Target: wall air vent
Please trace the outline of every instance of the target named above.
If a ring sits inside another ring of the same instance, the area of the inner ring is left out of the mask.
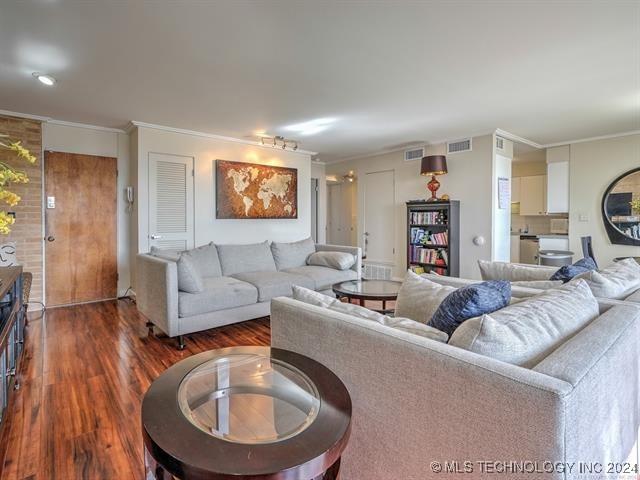
[[[462,152],[471,151],[472,149],[472,138],[468,138],[452,142],[447,142],[447,154],[453,154]]]
[[[420,160],[424,155],[424,149],[425,148],[421,147],[419,148],[415,148],[407,150],[405,150],[404,155],[404,159],[405,161],[409,161]]]
[[[498,136],[496,136],[496,148],[499,150],[504,150],[504,139]]]

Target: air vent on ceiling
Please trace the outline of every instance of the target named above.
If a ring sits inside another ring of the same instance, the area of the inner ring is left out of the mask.
[[[504,139],[500,137],[496,136],[496,148],[500,150],[504,150]]]
[[[415,148],[407,150],[405,150],[404,155],[405,162],[406,161],[412,161],[421,159],[424,155],[424,149],[425,148],[421,147],[419,148]]]
[[[472,138],[460,140],[453,142],[447,142],[447,153],[450,154],[458,153],[472,150]]]

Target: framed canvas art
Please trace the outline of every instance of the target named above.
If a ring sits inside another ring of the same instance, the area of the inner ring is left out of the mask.
[[[216,189],[216,218],[221,219],[294,219],[298,218],[297,205],[297,169],[258,164],[220,160],[215,160]]]

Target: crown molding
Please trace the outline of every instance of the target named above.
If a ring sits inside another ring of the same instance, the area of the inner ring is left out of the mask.
[[[29,119],[34,120],[38,120],[44,122],[48,122],[52,119],[50,117],[28,114],[19,112],[15,112],[6,110],[0,110],[0,115],[4,115],[13,117]]]
[[[602,140],[611,139],[628,136],[640,134],[640,130],[634,130],[630,131],[605,135],[579,139],[561,142],[557,142],[543,145],[542,148],[548,148],[586,142]]]
[[[132,120],[127,130],[129,132],[136,127],[147,128],[181,134],[206,138],[255,146],[263,148],[274,149],[268,145],[264,145],[258,141],[243,139],[203,132],[154,124]],[[287,152],[296,153],[307,155],[317,155],[317,152],[300,149],[295,151],[291,150],[286,150]]]
[[[545,146],[523,137],[516,135],[504,130],[497,128],[494,133],[498,136],[518,143],[522,143],[538,149],[545,148]]]
[[[122,133],[126,135],[127,131],[123,129],[113,128],[81,123],[71,122],[61,120],[53,119],[48,119],[47,123],[55,125],[65,126],[77,128],[81,128],[114,133]]]

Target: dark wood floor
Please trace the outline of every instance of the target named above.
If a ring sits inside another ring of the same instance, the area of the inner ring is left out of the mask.
[[[149,335],[144,319],[137,313],[135,306],[127,301],[112,301],[50,310],[44,318],[32,318],[28,327],[26,348],[21,371],[21,387],[14,397],[0,443],[0,452],[6,450],[0,477],[4,480],[143,479],[142,441],[140,423],[141,400],[150,383],[169,366],[190,355],[215,348],[237,345],[268,345],[270,341],[269,320],[263,319],[247,322],[188,336],[187,350],[178,351],[173,340]]]

